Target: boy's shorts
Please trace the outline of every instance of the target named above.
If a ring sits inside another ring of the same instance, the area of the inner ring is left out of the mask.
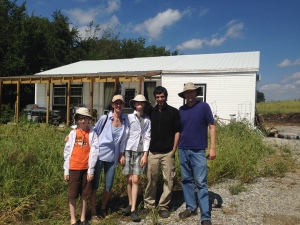
[[[68,197],[71,198],[78,198],[79,194],[80,195],[83,197],[90,197],[92,192],[92,182],[88,182],[87,179],[87,170],[70,170],[69,172],[68,191]]]
[[[137,152],[130,150],[126,150],[125,153],[125,165],[123,168],[122,173],[126,175],[132,174],[137,175],[145,174],[145,167],[141,167],[140,165],[141,159],[144,153],[142,152]]]

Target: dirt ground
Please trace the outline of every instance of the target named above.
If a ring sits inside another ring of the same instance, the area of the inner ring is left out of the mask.
[[[293,113],[291,114],[273,114],[259,115],[259,122],[263,124],[268,127],[283,126],[300,126],[300,113]]]

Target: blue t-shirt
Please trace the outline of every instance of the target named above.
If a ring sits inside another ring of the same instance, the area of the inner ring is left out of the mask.
[[[208,104],[204,102],[197,101],[191,108],[186,104],[180,107],[179,110],[181,121],[182,127],[179,144],[179,149],[206,149],[208,145],[208,123],[214,123],[213,115],[210,108]]]

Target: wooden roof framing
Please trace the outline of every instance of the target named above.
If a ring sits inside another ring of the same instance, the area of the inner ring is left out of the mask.
[[[16,102],[16,111],[15,120],[17,124],[19,120],[20,102],[20,84],[39,84],[43,83],[46,84],[47,101],[46,104],[46,123],[49,123],[50,111],[50,84],[57,83],[68,83],[67,102],[67,109],[70,108],[70,93],[71,83],[90,83],[90,104],[89,108],[91,113],[93,110],[93,83],[98,82],[115,82],[115,89],[118,82],[138,82],[138,93],[141,93],[142,83],[146,77],[156,76],[161,74],[161,70],[141,73],[140,72],[134,73],[135,72],[127,73],[120,73],[90,74],[86,74],[54,75],[40,75],[20,76],[4,77],[0,77],[0,115],[1,117],[2,94],[2,85],[13,84],[17,85]],[[68,109],[67,112],[67,124],[69,124],[70,113]]]

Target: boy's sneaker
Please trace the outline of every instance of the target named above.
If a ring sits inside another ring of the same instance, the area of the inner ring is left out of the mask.
[[[141,220],[141,218],[139,216],[137,211],[136,210],[132,212],[131,213],[131,218],[133,222],[140,222]]]
[[[201,225],[212,225],[211,221],[209,220],[205,220],[201,222]]]
[[[122,209],[122,213],[126,215],[130,215],[131,211],[131,205],[128,205],[126,208]]]
[[[181,219],[185,219],[191,216],[191,215],[195,215],[198,213],[196,211],[192,211],[188,209],[187,209],[184,211],[179,213],[179,218]]]
[[[81,220],[80,225],[91,225],[87,222],[89,221],[82,221]]]

